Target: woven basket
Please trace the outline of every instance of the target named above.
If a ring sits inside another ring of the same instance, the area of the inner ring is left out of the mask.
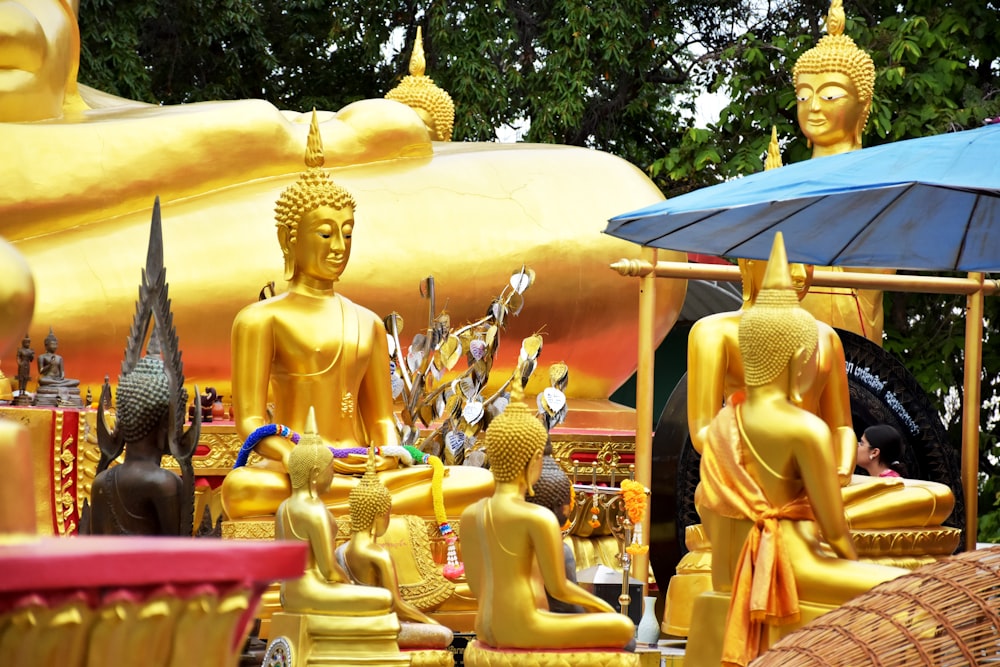
[[[920,666],[1000,665],[1000,545],[950,557],[878,586],[787,636],[751,663],[752,667],[877,666],[915,667]]]

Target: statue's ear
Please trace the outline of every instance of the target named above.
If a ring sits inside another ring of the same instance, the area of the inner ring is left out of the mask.
[[[789,397],[794,404],[801,405],[803,401],[803,395],[808,391],[815,377],[815,362],[813,358],[813,351],[800,347],[793,353],[789,363]]]
[[[294,271],[294,258],[293,249],[294,241],[289,227],[282,225],[277,227],[277,234],[280,247],[281,247],[284,259],[284,279],[289,280],[293,277]]]

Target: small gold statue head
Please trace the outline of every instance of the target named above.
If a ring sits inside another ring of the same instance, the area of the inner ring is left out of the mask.
[[[116,393],[117,417],[116,428],[121,430],[126,443],[135,442],[145,437],[155,429],[160,427],[162,421],[168,412],[170,400],[169,384],[162,360],[154,356],[146,355],[140,359],[133,369],[120,377]]]
[[[572,500],[572,485],[569,479],[556,459],[550,455],[543,458],[542,470],[539,478],[534,485],[534,495],[527,499],[532,503],[547,507],[556,517],[561,527],[567,521],[567,512]]]
[[[827,20],[828,34],[821,39],[816,46],[802,54],[793,68],[793,77],[797,99],[799,125],[811,144],[815,144],[814,156],[844,152],[861,147],[861,136],[870,112],[875,82],[875,68],[871,57],[857,46],[851,38],[843,34],[845,22],[842,0],[833,0]]]
[[[430,132],[432,139],[439,141],[451,141],[454,122],[454,103],[449,94],[434,83],[432,79],[424,74],[426,65],[422,41],[422,30],[418,25],[416,38],[409,65],[409,75],[404,77],[400,84],[386,94],[385,98],[403,103],[411,107],[420,115]]]
[[[818,346],[818,327],[814,317],[800,306],[791,279],[782,236],[780,231],[776,236],[767,265],[767,272],[755,303],[741,315],[739,327],[739,348],[743,358],[746,386],[751,388],[765,385],[772,382],[788,367],[793,355],[801,351],[810,357]]]
[[[311,213],[325,207],[349,215],[350,223],[353,227],[353,213],[356,208],[356,202],[350,192],[334,182],[322,168],[325,161],[317,116],[314,109],[311,121],[304,162],[307,168],[292,185],[283,190],[276,204],[275,210],[279,241],[285,259],[285,279],[292,279],[296,263],[295,247],[298,241],[299,224]]]
[[[310,406],[305,428],[300,441],[292,450],[287,463],[289,478],[292,489],[305,490],[319,495],[328,490],[333,480],[333,453],[328,447],[324,446],[317,430],[314,409]]]
[[[502,414],[491,422],[486,434],[486,450],[493,476],[497,482],[511,482],[526,474],[529,491],[533,496],[532,486],[541,472],[541,462],[548,435],[544,427],[531,410],[523,401],[523,390],[515,379],[510,402]],[[537,471],[532,474],[528,472],[531,465],[537,462]]]
[[[359,482],[349,493],[349,502],[351,525],[351,533],[371,531],[377,519],[390,513],[392,499],[389,491],[377,477],[373,448],[369,448],[369,458],[366,471]]]

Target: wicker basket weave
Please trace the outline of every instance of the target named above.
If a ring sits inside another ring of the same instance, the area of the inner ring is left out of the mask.
[[[889,667],[1000,665],[1000,545],[950,557],[878,586],[787,636],[752,663],[752,667],[879,666]]]

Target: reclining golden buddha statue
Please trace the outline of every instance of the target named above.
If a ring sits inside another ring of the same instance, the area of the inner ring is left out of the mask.
[[[94,326],[92,314],[100,311],[106,321],[128,321],[134,297],[131,260],[114,249],[143,243],[148,203],[159,194],[174,237],[190,239],[181,249],[165,248],[169,265],[178,267],[173,280],[178,334],[186,341],[185,364],[188,378],[230,396],[229,324],[266,283],[280,279],[281,265],[268,250],[272,237],[267,218],[275,200],[299,173],[310,118],[255,99],[155,107],[78,86],[79,39],[75,0],[26,0],[16,6],[17,21],[0,21],[0,79],[31,84],[0,85],[0,141],[8,157],[0,163],[0,232],[24,255],[34,272],[39,298],[35,321],[56,328],[81,386],[98,385],[117,358],[124,333],[110,326]],[[603,268],[635,247],[600,233],[609,216],[662,200],[659,190],[636,167],[610,155],[578,147],[447,142],[451,121],[439,99],[428,112],[413,91],[429,78],[413,68],[411,81],[387,99],[361,100],[335,112],[318,112],[327,165],[358,200],[364,224],[341,292],[383,315],[397,310],[408,323],[426,319],[415,288],[432,271],[439,286],[461,286],[463,297],[448,304],[452,321],[475,321],[498,279],[522,264],[532,266],[538,277],[529,312],[546,313],[544,322],[523,316],[511,322],[506,334],[519,341],[545,326],[547,353],[573,367],[576,379],[569,398],[605,399],[633,373],[638,301],[620,298],[620,281]],[[686,287],[681,280],[658,288],[657,335],[662,338],[675,321]],[[501,350],[493,376],[500,382],[513,370],[517,349]],[[575,287],[580,275],[588,275],[588,300],[566,299],[567,280]],[[604,354],[608,339],[615,339],[619,354]],[[597,310],[607,315],[599,321],[588,315]]]
[[[364,460],[370,446],[379,447],[378,468],[383,471],[382,480],[392,493],[396,512],[434,518],[431,494],[432,469],[428,466],[397,467],[400,458],[405,458],[396,429],[389,372],[387,336],[381,318],[334,291],[350,258],[355,220],[355,198],[323,171],[324,153],[315,117],[309,135],[305,172],[281,194],[275,210],[279,243],[283,253],[288,290],[280,295],[253,303],[240,311],[232,325],[233,410],[237,433],[247,441],[236,468],[225,477],[221,492],[222,506],[229,520],[271,515],[289,494],[288,461],[294,449],[294,434],[301,434],[314,407],[317,433],[323,444],[335,451],[334,468],[338,473],[323,496],[329,507],[347,513],[349,492],[359,481],[353,474],[364,472]],[[451,467],[442,484],[444,506],[456,516],[467,504],[490,493],[493,479],[485,469],[472,467]],[[240,465],[251,448],[263,458],[254,464]],[[273,396],[273,414],[269,414],[269,395]]]

